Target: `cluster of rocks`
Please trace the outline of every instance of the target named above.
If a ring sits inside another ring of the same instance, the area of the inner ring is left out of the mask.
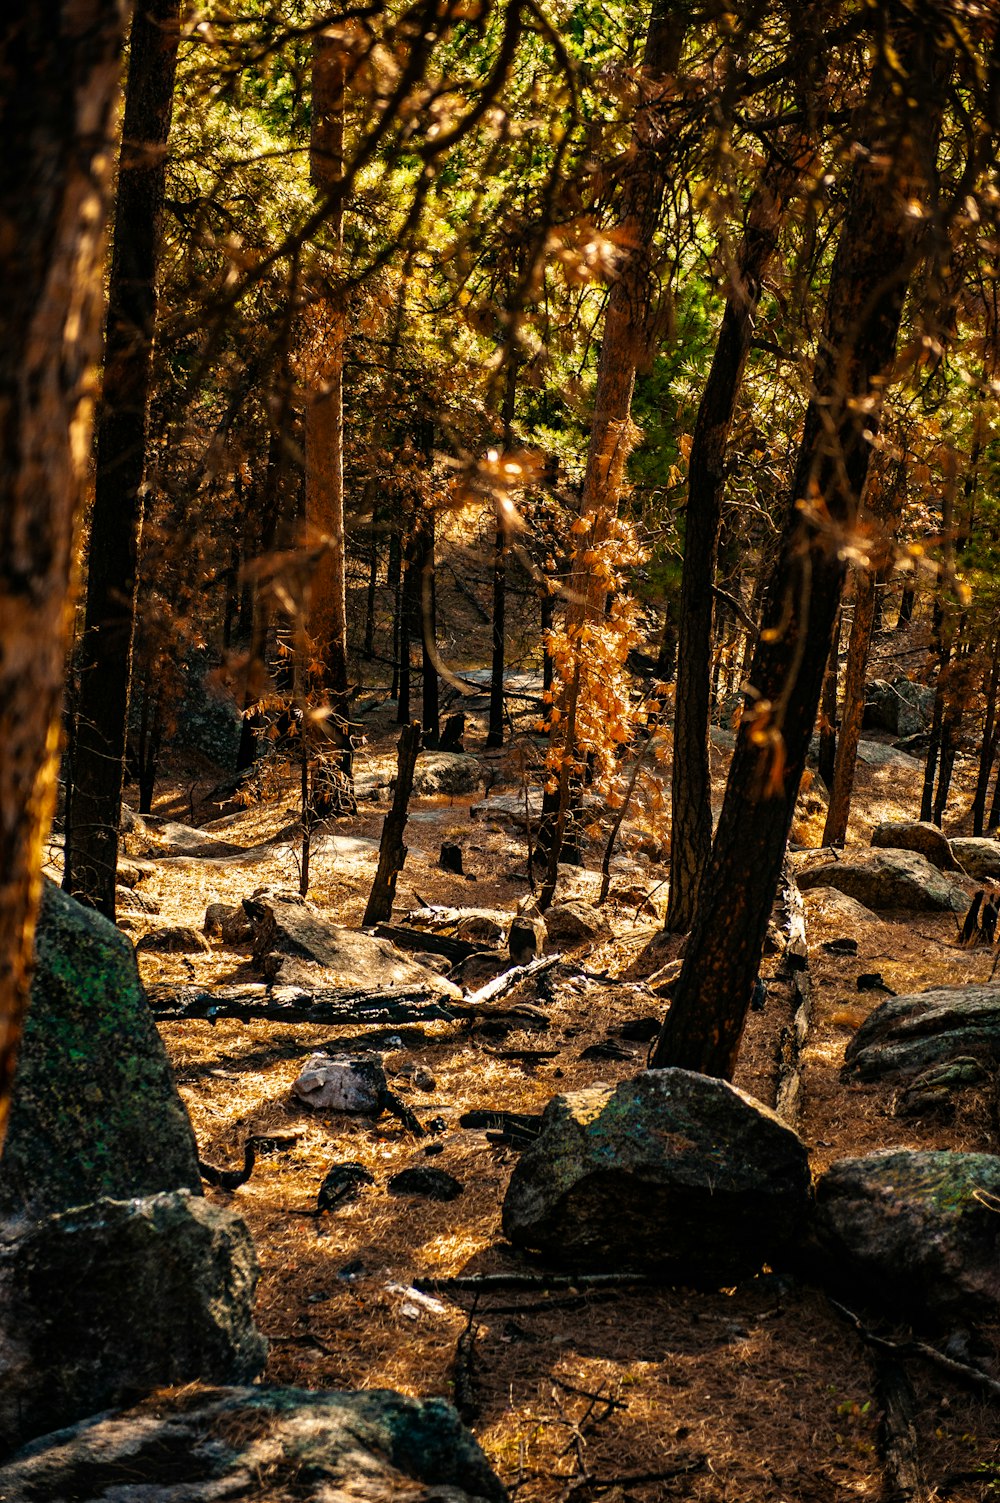
[[[526,1149],[512,1176],[503,1209],[503,1230],[513,1244],[576,1270],[625,1269],[691,1285],[716,1287],[756,1273],[764,1266],[791,1268],[924,1324],[1000,1315],[1000,1158],[983,1154],[891,1150],[836,1162],[813,1185],[807,1149],[799,1136],[770,1109],[723,1081],[676,1069],[647,1071],[615,1086],[600,1086],[557,1097],[546,1108],[539,1135]]]

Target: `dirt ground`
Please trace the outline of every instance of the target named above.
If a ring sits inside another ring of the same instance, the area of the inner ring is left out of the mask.
[[[558,1091],[625,1077],[643,1066],[646,1045],[632,1044],[626,1060],[580,1058],[624,1022],[664,1008],[639,982],[668,877],[651,819],[627,822],[607,908],[615,939],[577,959],[588,975],[560,967],[541,998],[549,1026],[496,1038],[458,1023],[387,1029],[188,1022],[161,1025],[204,1160],[236,1167],[248,1134],[292,1135],[294,1142],[260,1158],[250,1181],[233,1194],[206,1192],[240,1211],[252,1229],[262,1265],[257,1322],[272,1344],[265,1381],[319,1387],[387,1387],[457,1400],[517,1503],[580,1499],[780,1500],[801,1503],[883,1497],[874,1378],[864,1344],[819,1291],[769,1271],[740,1287],[706,1293],[682,1288],[557,1289],[413,1299],[413,1281],[486,1271],[533,1271],[500,1235],[500,1207],[516,1153],[458,1124],[470,1108],[538,1111]],[[821,944],[844,930],[810,898],[808,910],[812,1023],[804,1052],[800,1128],[818,1172],[834,1159],[892,1145],[998,1152],[995,1086],[964,1096],[952,1122],[896,1117],[891,1088],[842,1084],[838,1071],[852,1031],[880,997],[856,991],[857,974],[877,970],[897,993],[991,976],[994,954],[958,950],[954,920],[936,915],[888,915],[857,937],[857,957],[830,956]],[[419,901],[513,908],[527,892],[523,833],[499,822],[469,820],[470,797],[415,799],[394,917]],[[907,1366],[917,1394],[919,1451],[929,1497],[963,1503],[1000,1495],[1000,1413],[933,1366],[911,1360]],[[424,1122],[440,1118],[438,1134],[417,1140],[396,1120],[325,1117],[293,1103],[289,1089],[306,1055],[329,1045],[378,1048],[392,1085]],[[295,854],[255,864],[159,861],[140,889],[161,905],[161,916],[125,919],[133,938],[164,923],[201,924],[209,901],[237,902],[263,884],[297,887]],[[315,860],[310,900],[339,923],[359,923],[374,871],[384,802],[336,824],[336,833],[366,840]],[[850,839],[865,843],[878,818],[916,816],[920,774],[910,770],[861,768]],[[211,954],[140,957],[146,982],[222,984],[251,978],[248,951],[213,940]],[[784,1016],[769,1008],[751,1017],[736,1083],[773,1103]],[[287,825],[295,796],[291,783],[267,801],[224,820],[217,833],[248,847]],[[356,1202],[320,1219],[306,1216],[332,1163],[359,1160],[376,1181]],[[385,1186],[392,1173],[423,1163],[448,1170],[465,1191],[450,1204],[391,1195]],[[371,717],[359,768],[387,765],[396,735],[388,706]],[[187,820],[192,780],[207,788],[213,770],[195,767],[163,787],[156,812]],[[517,785],[512,758],[481,753],[482,727],[473,720],[468,749],[483,756],[496,792]],[[1000,1378],[1000,1331],[973,1334],[975,1357]],[[471,880],[441,871],[436,858],[443,840],[461,843]],[[432,1072],[433,1089],[416,1091],[404,1068],[419,1063]],[[951,805],[962,816],[971,799],[967,765]],[[598,876],[580,871],[571,885],[593,897]],[[883,1334],[904,1336],[866,1309],[862,1317]]]

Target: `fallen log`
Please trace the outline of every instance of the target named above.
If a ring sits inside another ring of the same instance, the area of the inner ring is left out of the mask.
[[[522,1291],[536,1293],[548,1290],[571,1291],[595,1288],[654,1287],[657,1281],[649,1275],[639,1273],[615,1272],[581,1274],[531,1273],[508,1272],[421,1278],[414,1279],[414,1286],[425,1293],[440,1294],[461,1293],[482,1294],[494,1291]]]
[[[270,991],[263,984],[207,989],[196,986],[172,986],[164,984],[148,988],[149,1005],[156,1021],[237,1019],[244,1022],[259,1020],[288,1023],[349,1024],[364,1022],[396,1024],[409,1022],[456,1021],[459,1015],[429,987],[414,986],[394,992],[383,989],[321,988],[309,991],[293,987],[277,987]]]
[[[503,955],[496,947],[481,942],[477,943],[402,924],[378,923],[374,931],[377,936],[389,940],[400,948],[442,955],[456,963],[483,954]]]
[[[540,975],[552,969],[562,961],[562,955],[558,953],[550,956],[541,956],[522,966],[515,966],[464,999],[463,1008],[478,1008],[507,994],[522,982]]]

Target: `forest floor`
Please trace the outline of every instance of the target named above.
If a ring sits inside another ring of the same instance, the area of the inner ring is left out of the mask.
[[[607,906],[615,939],[578,958],[587,975],[560,968],[544,1000],[548,1028],[497,1039],[458,1023],[387,1029],[188,1022],[160,1025],[205,1160],[236,1168],[249,1134],[293,1134],[295,1142],[260,1159],[250,1180],[235,1193],[205,1192],[242,1213],[252,1230],[262,1266],[257,1322],[272,1344],[265,1382],[323,1388],[390,1387],[424,1397],[457,1393],[492,1463],[518,1503],[592,1499],[779,1500],[804,1503],[883,1497],[874,1378],[863,1343],[817,1288],[770,1273],[729,1289],[649,1288],[441,1294],[429,1304],[407,1292],[418,1279],[539,1269],[503,1242],[499,1212],[516,1153],[458,1124],[470,1108],[537,1112],[559,1091],[627,1077],[644,1066],[645,1044],[620,1061],[580,1058],[626,1021],[665,1007],[640,984],[655,962],[643,955],[656,933],[666,874],[647,821],[627,822]],[[804,1054],[799,1127],[818,1173],[832,1160],[890,1146],[999,1152],[995,1087],[964,1093],[952,1121],[895,1116],[892,1088],[842,1083],[839,1070],[852,1031],[881,996],[857,992],[857,974],[877,970],[896,993],[992,977],[993,952],[958,949],[955,921],[945,914],[885,914],[859,934],[857,956],[833,956],[821,947],[845,928],[807,893],[812,1019]],[[414,799],[394,917],[424,902],[513,909],[526,892],[524,835],[499,821],[469,821],[470,797]],[[907,1363],[917,1396],[919,1453],[929,1497],[963,1503],[1000,1495],[1000,1419],[996,1405],[970,1394],[934,1366]],[[423,1121],[442,1117],[445,1131],[417,1140],[398,1122],[318,1114],[292,1101],[290,1086],[308,1054],[331,1045],[379,1049],[391,1084]],[[298,889],[295,853],[277,846],[275,859],[254,864],[161,861],[141,885],[162,913],[125,920],[133,939],[166,923],[201,925],[208,902],[238,902],[262,884]],[[314,862],[309,899],[337,923],[359,924],[375,868],[384,802],[334,826],[350,840]],[[879,818],[916,818],[921,778],[915,769],[861,767],[850,844],[864,845]],[[210,954],[139,956],[145,981],[218,985],[253,979],[247,950],[214,940]],[[773,1105],[783,1016],[751,1014],[736,1083]],[[263,803],[226,818],[217,832],[248,847],[288,826],[295,794],[290,782]],[[329,1167],[359,1160],[376,1181],[356,1202],[318,1220],[307,1216]],[[450,1204],[394,1196],[385,1189],[390,1175],[417,1164],[446,1169],[465,1186]],[[358,769],[391,762],[396,730],[388,704],[372,715]],[[511,756],[482,752],[482,727],[473,717],[466,743],[495,780],[493,794],[518,787]],[[177,768],[158,796],[156,813],[189,819],[188,782]],[[958,768],[952,830],[966,829],[972,763]],[[436,859],[443,840],[461,843],[471,880],[442,871]],[[977,1359],[1000,1378],[1000,1329],[978,1334]],[[598,875],[583,870],[566,879],[583,896],[596,897]],[[406,1069],[418,1063],[433,1072],[433,1090],[415,1090]],[[883,1334],[905,1336],[870,1310],[860,1313]],[[796,831],[800,840],[818,845],[821,820]]]

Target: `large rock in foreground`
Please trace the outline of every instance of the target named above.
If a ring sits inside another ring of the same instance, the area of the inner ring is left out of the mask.
[[[675,1281],[717,1284],[758,1270],[764,1261],[776,1261],[800,1230],[811,1204],[809,1163],[804,1143],[772,1111],[723,1081],[676,1069],[648,1071],[615,1087],[599,1086],[554,1098],[545,1111],[540,1136],[515,1167],[503,1208],[503,1230],[512,1243],[579,1270],[612,1268],[647,1271]]]
[[[0,1165],[0,1212],[41,1215],[108,1197],[123,1199],[184,1187],[201,1194],[195,1139],[141,986],[132,945],[110,922],[45,881],[36,940],[36,970],[14,1086],[9,1128]]]
[[[322,1393],[292,1388],[221,1388],[162,1395],[119,1415],[97,1416],[74,1428],[41,1439],[0,1468],[0,1497],[12,1499],[71,1499],[80,1503],[202,1503],[208,1499],[233,1499],[248,1503],[418,1503],[504,1503],[507,1496],[472,1436],[465,1430],[451,1406],[439,1399],[417,1400],[389,1391]]]
[[[995,1209],[1000,1192],[1000,1157],[983,1154],[889,1150],[834,1163],[818,1182],[816,1228],[828,1275],[838,1285],[919,1320],[927,1317],[938,1324],[977,1316],[995,1319],[1000,1315],[1000,1218]]]
[[[994,986],[974,985],[942,988],[918,994],[891,998],[875,1009],[856,1032],[845,1052],[844,1077],[856,1076],[864,1081],[907,1078],[933,1065],[968,1056],[986,1063],[1000,1063],[1000,991]]]
[[[252,1311],[258,1268],[250,1233],[237,1214],[182,1191],[129,1201],[103,1200],[29,1224],[10,1222],[0,1242],[0,1454],[34,1436],[48,1432],[155,1387],[194,1381],[250,1381],[262,1370],[268,1346],[253,1326]]]
[[[894,849],[877,849],[844,859],[796,867],[796,877],[800,888],[835,887],[869,908],[877,910],[898,909],[962,912],[968,905],[969,895],[961,884],[947,877],[918,852]]]

